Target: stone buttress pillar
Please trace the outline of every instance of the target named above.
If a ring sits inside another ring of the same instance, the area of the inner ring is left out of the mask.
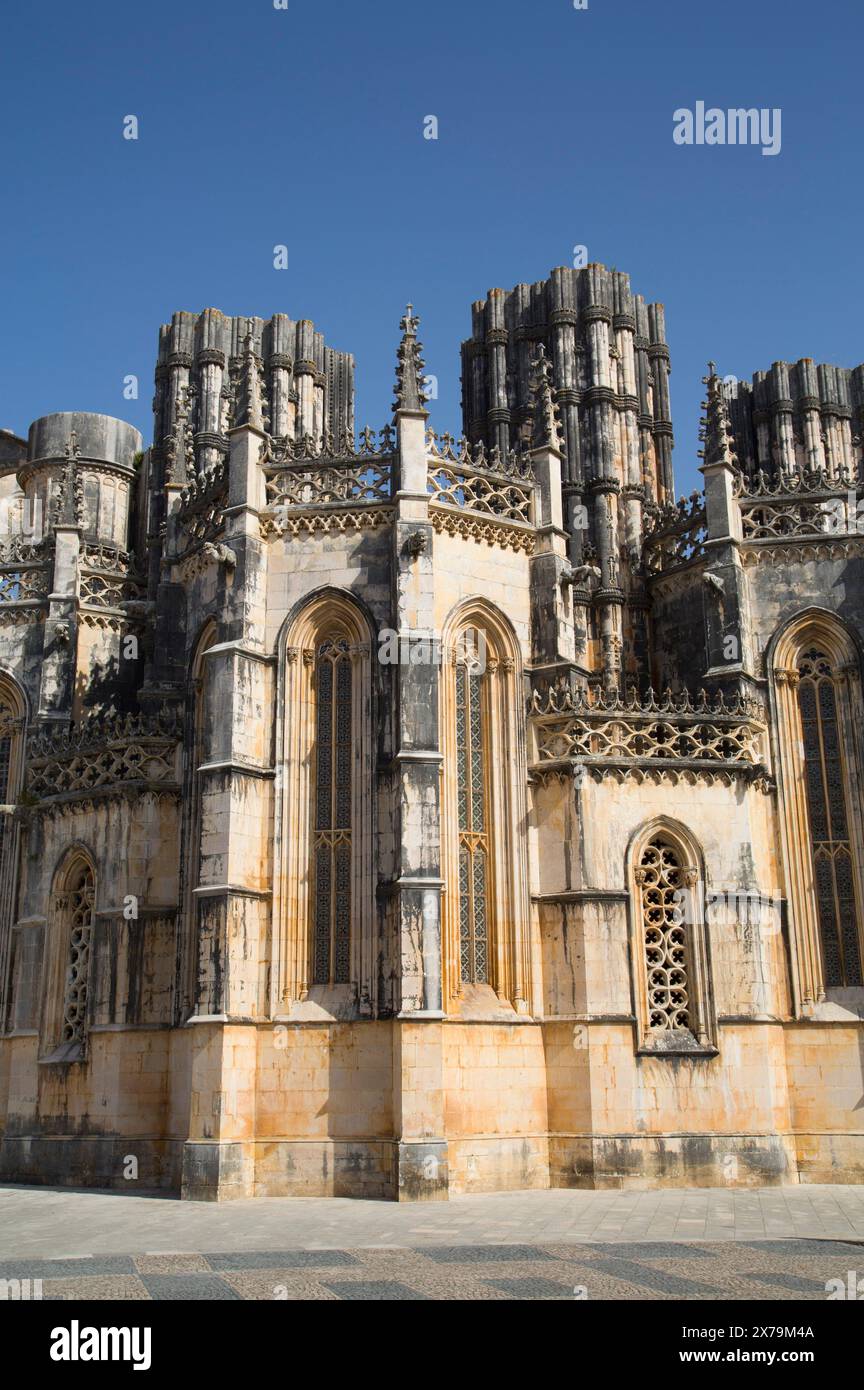
[[[265,501],[264,475],[259,460],[263,439],[260,386],[261,362],[250,331],[246,337],[243,387],[238,425],[230,431],[229,485],[223,542],[212,547],[211,563],[218,569],[219,640],[205,652],[208,722],[204,740],[204,761],[198,770],[201,801],[200,870],[192,892],[198,952],[195,1010],[192,1018],[190,1119],[183,1164],[183,1196],[200,1200],[251,1196],[255,1185],[256,1020],[267,1016],[271,882],[269,828],[272,819],[271,712],[273,705],[273,662],[265,651],[266,550],[260,536],[258,518]]]
[[[395,669],[397,826],[396,876],[392,888],[391,919],[397,942],[397,1012],[393,1050],[393,1100],[396,1171],[395,1197],[401,1200],[442,1200],[448,1191],[447,1146],[445,1138],[442,1039],[441,818],[439,712],[439,664],[405,659],[403,655]],[[397,464],[393,542],[394,619],[402,653],[413,655],[417,642],[425,643],[427,653],[434,633],[433,531],[429,515],[422,364],[416,336],[417,321],[409,309],[402,323],[396,398]]]

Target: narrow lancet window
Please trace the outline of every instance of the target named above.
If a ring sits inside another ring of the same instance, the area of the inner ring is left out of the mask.
[[[459,846],[459,899],[460,971],[462,983],[488,983],[488,918],[490,858],[483,675],[467,661],[459,659],[456,669],[456,742]]]
[[[819,648],[808,648],[799,659],[797,694],[802,727],[806,796],[809,819],[814,886],[823,958],[824,982],[827,987],[862,985],[862,974],[855,883],[847,799],[839,725],[834,671],[830,660]]]
[[[316,654],[317,723],[316,732],[315,813],[313,841],[313,984],[320,985],[347,983],[350,977],[351,882],[352,878],[352,721],[353,685],[352,657],[346,640],[332,637],[319,645]]]
[[[84,1045],[86,1032],[88,975],[95,900],[95,885],[93,872],[89,864],[84,861],[74,868],[62,901],[68,938],[68,957],[63,999],[62,1042]]]

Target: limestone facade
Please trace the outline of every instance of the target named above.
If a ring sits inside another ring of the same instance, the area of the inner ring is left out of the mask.
[[[595,265],[486,297],[463,347],[464,439],[431,431],[417,321],[410,307],[401,325],[393,419],[380,433],[354,433],[353,358],[329,348],[310,323],[179,314],[160,333],[153,446],[122,420],[66,412],[35,421],[27,441],[0,432],[0,1174],[5,1180],[167,1188],[194,1199],[286,1194],[441,1200],[451,1193],[526,1187],[850,1182],[864,1176],[864,745],[862,737],[864,370],[779,364],[746,387],[706,376],[704,491],[675,503],[664,311],[632,294],[627,276]]]

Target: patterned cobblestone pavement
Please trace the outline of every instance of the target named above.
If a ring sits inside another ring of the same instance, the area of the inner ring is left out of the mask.
[[[22,1259],[0,1261],[0,1279],[41,1279],[43,1300],[150,1300],[193,1301],[254,1300],[395,1301],[418,1300],[635,1300],[826,1301],[826,1281],[839,1278],[845,1286],[850,1271],[864,1271],[864,1246],[851,1241],[793,1240],[706,1243],[658,1242],[519,1245],[433,1245],[417,1248],[308,1249],[111,1256],[58,1260]]]

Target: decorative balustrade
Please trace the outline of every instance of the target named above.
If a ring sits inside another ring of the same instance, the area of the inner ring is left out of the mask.
[[[139,599],[143,592],[143,579],[134,570],[135,556],[117,547],[101,544],[84,543],[81,548],[81,571],[80,596],[83,604],[95,607],[119,607],[126,602]]]
[[[473,448],[463,439],[457,441],[448,433],[439,438],[430,431],[427,437],[427,448],[429,456],[428,487],[430,502],[492,517],[498,521],[532,524],[534,488],[530,460],[524,455],[512,451],[505,459],[496,448],[487,454],[482,443]]]
[[[49,566],[41,565],[0,566],[0,604],[8,604],[46,600],[49,591],[51,571]]]
[[[26,787],[29,799],[45,800],[68,794],[92,794],[114,788],[134,785],[170,789],[179,786],[179,761],[182,720],[173,714],[126,716],[93,714],[67,731],[32,734],[28,744]]]
[[[447,463],[453,463],[465,469],[533,483],[534,474],[530,454],[511,449],[505,456],[496,445],[488,453],[482,441],[472,447],[464,437],[457,439],[450,433],[438,435],[430,429],[426,435],[427,452],[432,458]]]
[[[227,501],[228,489],[228,460],[221,460],[213,466],[190,481],[181,493],[178,517],[181,531],[185,541],[184,555],[221,535],[224,525],[223,510]]]
[[[348,433],[337,440],[326,432],[320,442],[307,434],[296,440],[279,440],[268,437],[263,441],[260,458],[266,477],[267,512],[261,519],[262,534],[269,536],[304,530],[345,530],[379,524],[390,512],[383,504],[389,503],[392,493],[395,436],[393,427],[388,425],[377,434],[368,427],[361,432],[357,444]]]
[[[396,446],[394,426],[387,424],[377,433],[367,426],[361,431],[356,444],[352,435],[346,432],[337,437],[326,430],[319,440],[307,433],[295,440],[267,436],[262,443],[260,461],[265,468],[289,466],[298,462],[314,460],[351,463],[358,459],[393,455]]]
[[[331,464],[320,466],[295,466],[283,468],[267,477],[266,485],[268,505],[280,508],[311,508],[341,504],[363,505],[389,500],[391,493],[391,463],[380,459],[341,467]]]
[[[9,542],[0,544],[0,603],[6,610],[11,605],[32,605],[40,603],[46,599],[50,589],[53,557],[53,538],[48,537],[36,542],[30,541],[21,536],[14,536]]]
[[[555,764],[579,764],[619,767],[654,766],[698,769],[704,767],[752,775],[764,774],[766,728],[764,713],[758,702],[741,698],[726,702],[722,694],[712,699],[702,690],[694,700],[686,691],[678,695],[667,690],[659,700],[651,690],[643,699],[633,692],[627,699],[592,690],[586,693],[553,687],[541,693],[535,691],[529,704],[529,714],[536,735],[537,768]]]
[[[744,541],[771,541],[853,534],[862,530],[858,508],[855,476],[846,468],[830,474],[825,469],[805,469],[794,473],[782,472],[772,479],[761,470],[749,478],[740,473],[736,477],[734,488],[741,512]]]
[[[707,531],[704,495],[695,491],[687,498],[680,498],[677,503],[661,508],[645,508],[645,566],[649,573],[665,572],[704,559]]]

